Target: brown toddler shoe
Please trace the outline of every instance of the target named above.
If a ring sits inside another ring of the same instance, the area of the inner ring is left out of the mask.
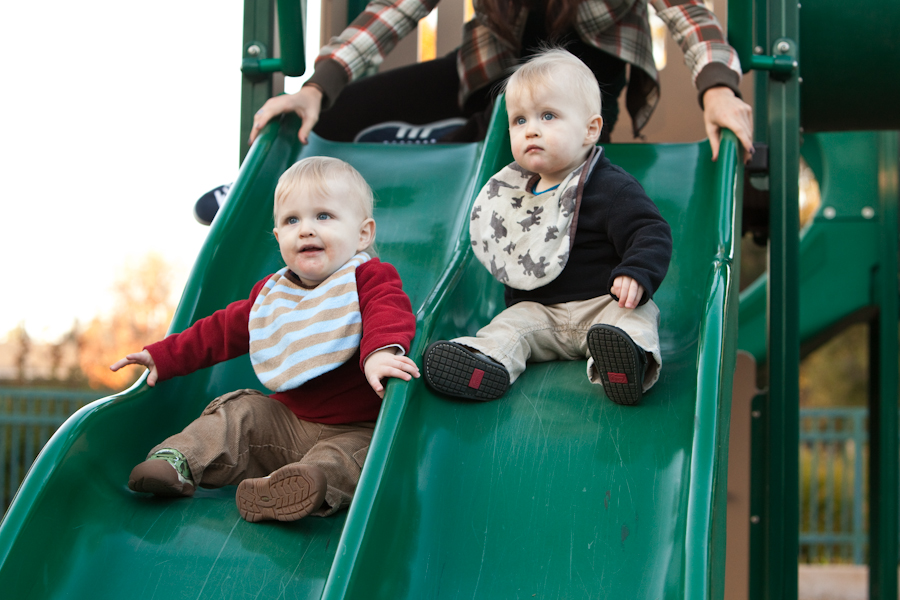
[[[128,486],[132,491],[168,497],[192,497],[196,488],[186,459],[182,453],[176,449],[164,448],[151,455],[148,459],[134,467],[129,478]]]
[[[297,463],[292,463],[277,470],[267,477],[247,479],[238,484],[236,495],[237,508],[242,518],[249,522],[258,522],[264,520],[295,521],[303,518],[319,508],[324,503],[327,481],[324,472],[316,466]]]
[[[646,352],[636,344],[627,333],[616,327],[604,324],[595,324],[587,332],[587,345],[601,379],[604,390],[609,398],[614,402],[621,405],[634,405],[640,401],[642,394],[642,386],[647,364]]]
[[[450,341],[436,341],[429,346],[424,355],[424,376],[427,383],[435,390],[453,396],[483,401],[500,398],[509,388],[509,374],[505,367],[482,353],[470,350],[464,346]]]

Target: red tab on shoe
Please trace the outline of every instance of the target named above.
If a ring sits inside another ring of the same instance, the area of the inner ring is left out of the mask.
[[[479,369],[474,369],[468,385],[471,388],[477,389],[480,387],[482,380],[484,376],[484,371]]]
[[[628,380],[627,375],[623,373],[608,372],[608,378],[611,383],[622,384],[627,384]]]

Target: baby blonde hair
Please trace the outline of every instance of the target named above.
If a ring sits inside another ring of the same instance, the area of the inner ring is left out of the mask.
[[[564,88],[584,106],[589,115],[601,115],[601,99],[599,85],[592,71],[579,59],[565,49],[557,47],[544,47],[525,63],[516,69],[506,82],[504,90],[507,94],[523,91],[532,92],[538,88],[555,86]]]
[[[357,200],[365,218],[373,218],[374,199],[372,190],[360,173],[349,164],[339,159],[330,157],[315,156],[300,160],[285,171],[278,180],[274,195],[274,209],[276,210],[286,197],[296,191],[301,190],[325,196],[331,193],[330,182],[341,180],[346,184],[350,197],[346,200]]]

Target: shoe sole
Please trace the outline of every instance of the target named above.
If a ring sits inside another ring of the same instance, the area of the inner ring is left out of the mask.
[[[500,398],[509,389],[509,375],[505,368],[497,364],[480,358],[460,345],[452,342],[440,341],[431,344],[426,351],[424,357],[424,375],[427,383],[435,390],[453,396],[482,401]]]
[[[617,328],[603,324],[591,326],[587,334],[587,345],[602,381],[603,388],[610,400],[618,404],[628,406],[637,404],[642,396],[642,381],[638,381],[639,364],[636,353],[640,351],[631,339]]]
[[[129,478],[128,487],[133,491],[140,493],[150,493],[157,496],[170,497],[189,497],[194,495],[194,487],[189,483],[181,481],[175,468],[165,460],[156,459],[144,461],[133,469]]]
[[[274,520],[288,522],[302,519],[321,506],[324,500],[327,485],[325,476],[318,468],[307,465],[292,464],[275,471],[270,477],[247,479],[241,482],[237,488],[236,497],[237,508],[242,518],[249,522],[258,522],[264,520]]]

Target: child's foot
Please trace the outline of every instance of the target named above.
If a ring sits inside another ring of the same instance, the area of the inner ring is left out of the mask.
[[[509,374],[505,367],[480,352],[472,351],[457,343],[446,341],[440,341],[430,344],[424,355],[424,376],[428,384],[434,389],[449,395],[483,401],[499,398],[506,392],[509,386]]]
[[[621,405],[633,405],[638,403],[642,395],[642,386],[647,364],[646,353],[622,330],[614,326],[603,324],[595,324],[587,332],[587,346],[594,360],[595,367],[601,378],[604,389],[608,397],[614,402]]]
[[[324,502],[327,483],[325,474],[318,467],[294,463],[278,469],[267,477],[248,479],[241,482],[237,488],[236,501],[239,513],[247,522],[258,522],[264,520],[293,521],[301,519],[318,509]]]
[[[183,454],[178,450],[166,448],[156,452],[143,462],[134,467],[129,478],[128,487],[134,492],[150,493],[160,496],[174,497],[193,496],[195,487],[188,464]]]

